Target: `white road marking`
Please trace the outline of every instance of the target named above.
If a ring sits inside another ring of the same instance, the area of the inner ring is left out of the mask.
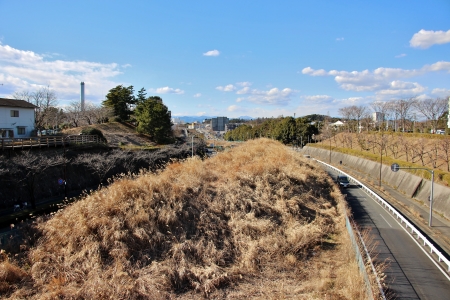
[[[383,218],[383,221],[384,219],[386,223],[392,228],[391,224],[384,218],[382,214],[379,215]]]

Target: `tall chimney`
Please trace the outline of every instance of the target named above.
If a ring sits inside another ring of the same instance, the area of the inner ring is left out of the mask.
[[[85,97],[84,82],[81,82],[81,93],[80,97],[81,103],[81,111],[84,111],[85,103]]]

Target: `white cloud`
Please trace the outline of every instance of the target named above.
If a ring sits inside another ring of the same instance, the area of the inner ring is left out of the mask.
[[[155,89],[156,93],[163,94],[184,94],[184,91],[180,89],[176,88],[178,89],[171,88],[167,86],[166,87],[162,87]]]
[[[117,63],[111,63],[107,64],[94,62],[82,61],[54,60],[48,60],[45,55],[38,54],[34,52],[16,49],[8,45],[2,45],[0,42],[0,77],[6,91],[12,94],[14,91],[27,90],[33,91],[38,88],[48,86],[55,92],[61,101],[70,101],[79,100],[80,82],[84,80],[86,89],[86,100],[93,102],[103,100],[108,90],[120,84],[109,79],[122,73]]]
[[[395,58],[400,58],[408,56],[407,55],[403,53],[403,54],[396,55]]]
[[[302,98],[309,102],[318,103],[316,104],[320,103],[329,102],[333,100],[334,99],[330,96],[326,95],[315,95],[311,96],[302,96]]]
[[[243,99],[244,100],[247,101],[258,104],[281,105],[285,105],[289,103],[291,99],[290,99],[294,92],[291,88],[287,88],[280,90],[277,88],[273,88],[267,91],[262,91],[254,89],[249,92],[249,96]],[[238,102],[242,101],[242,100],[238,101]],[[242,98],[237,98],[240,99]]]
[[[450,29],[446,32],[442,31],[433,31],[431,30],[429,31],[421,29],[419,32],[414,34],[410,41],[410,46],[415,48],[419,48],[426,49],[432,46],[437,44],[441,44],[450,43]]]
[[[340,38],[336,38],[336,41],[342,41],[345,39],[342,37],[338,37]]]
[[[219,86],[215,88],[220,91],[230,92],[236,90],[236,88],[233,84],[229,84],[225,86]]]
[[[334,70],[326,71],[322,69],[316,70],[306,66],[301,73],[312,76],[332,76],[342,89],[349,91],[364,92],[374,92],[378,95],[412,96],[423,92],[427,89],[416,82],[409,82],[402,80],[404,79],[424,75],[431,72],[438,72],[443,71],[450,72],[450,62],[441,61],[430,65],[425,65],[419,69],[384,68],[378,68],[372,71],[367,70],[359,71],[340,71]]]
[[[431,94],[435,95],[436,97],[445,98],[450,97],[450,89],[438,88],[436,88],[431,91]]]
[[[198,98],[202,96],[202,94],[200,93],[195,93],[197,94],[193,95],[193,97]]]
[[[227,110],[227,111],[232,112],[242,109],[238,106],[236,105],[232,105],[228,107]]]
[[[237,94],[249,94],[251,91],[249,87],[245,87],[237,91]]]
[[[241,87],[248,87],[252,85],[252,83],[248,82],[239,82],[235,84]]]
[[[198,112],[194,115],[199,116],[203,116],[207,113],[205,112]]]
[[[211,50],[209,51],[208,51],[204,53],[203,52],[203,56],[218,56],[220,55],[220,51],[216,50]]]

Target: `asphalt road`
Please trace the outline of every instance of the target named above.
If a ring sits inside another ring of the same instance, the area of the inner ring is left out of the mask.
[[[386,276],[386,282],[389,288],[388,293],[392,293],[395,299],[450,299],[450,277],[438,268],[436,264],[429,258],[427,253],[418,245],[416,241],[397,221],[394,217],[375,201],[370,198],[366,193],[355,185],[351,185],[351,188],[343,189],[343,193],[347,195],[347,200],[352,211],[354,219],[363,231],[368,229],[376,245],[374,253],[378,253],[375,262],[388,262],[389,266],[385,272]],[[337,174],[329,171],[335,180]]]

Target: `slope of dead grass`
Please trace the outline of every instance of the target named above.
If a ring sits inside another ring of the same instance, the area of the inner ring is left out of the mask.
[[[341,194],[325,173],[299,155],[276,142],[264,139],[249,142],[207,160],[191,159],[184,162],[174,162],[157,174],[144,173],[134,178],[124,178],[62,210],[48,221],[37,225],[42,234],[38,244],[29,251],[29,260],[21,265],[29,265],[21,283],[0,278],[5,296],[12,298],[51,299],[61,298],[80,299],[196,299],[200,298],[233,299],[247,298],[256,299],[364,299],[366,293],[349,245],[342,214],[345,208]]]
[[[125,125],[118,122],[107,122],[109,123],[96,124],[80,127],[72,128],[64,130],[64,134],[71,135],[78,135],[84,128],[88,127],[95,128],[101,130],[103,134],[107,140],[108,144],[112,146],[118,146],[119,144],[131,146],[152,146],[157,145],[144,135],[138,134],[134,128]]]

